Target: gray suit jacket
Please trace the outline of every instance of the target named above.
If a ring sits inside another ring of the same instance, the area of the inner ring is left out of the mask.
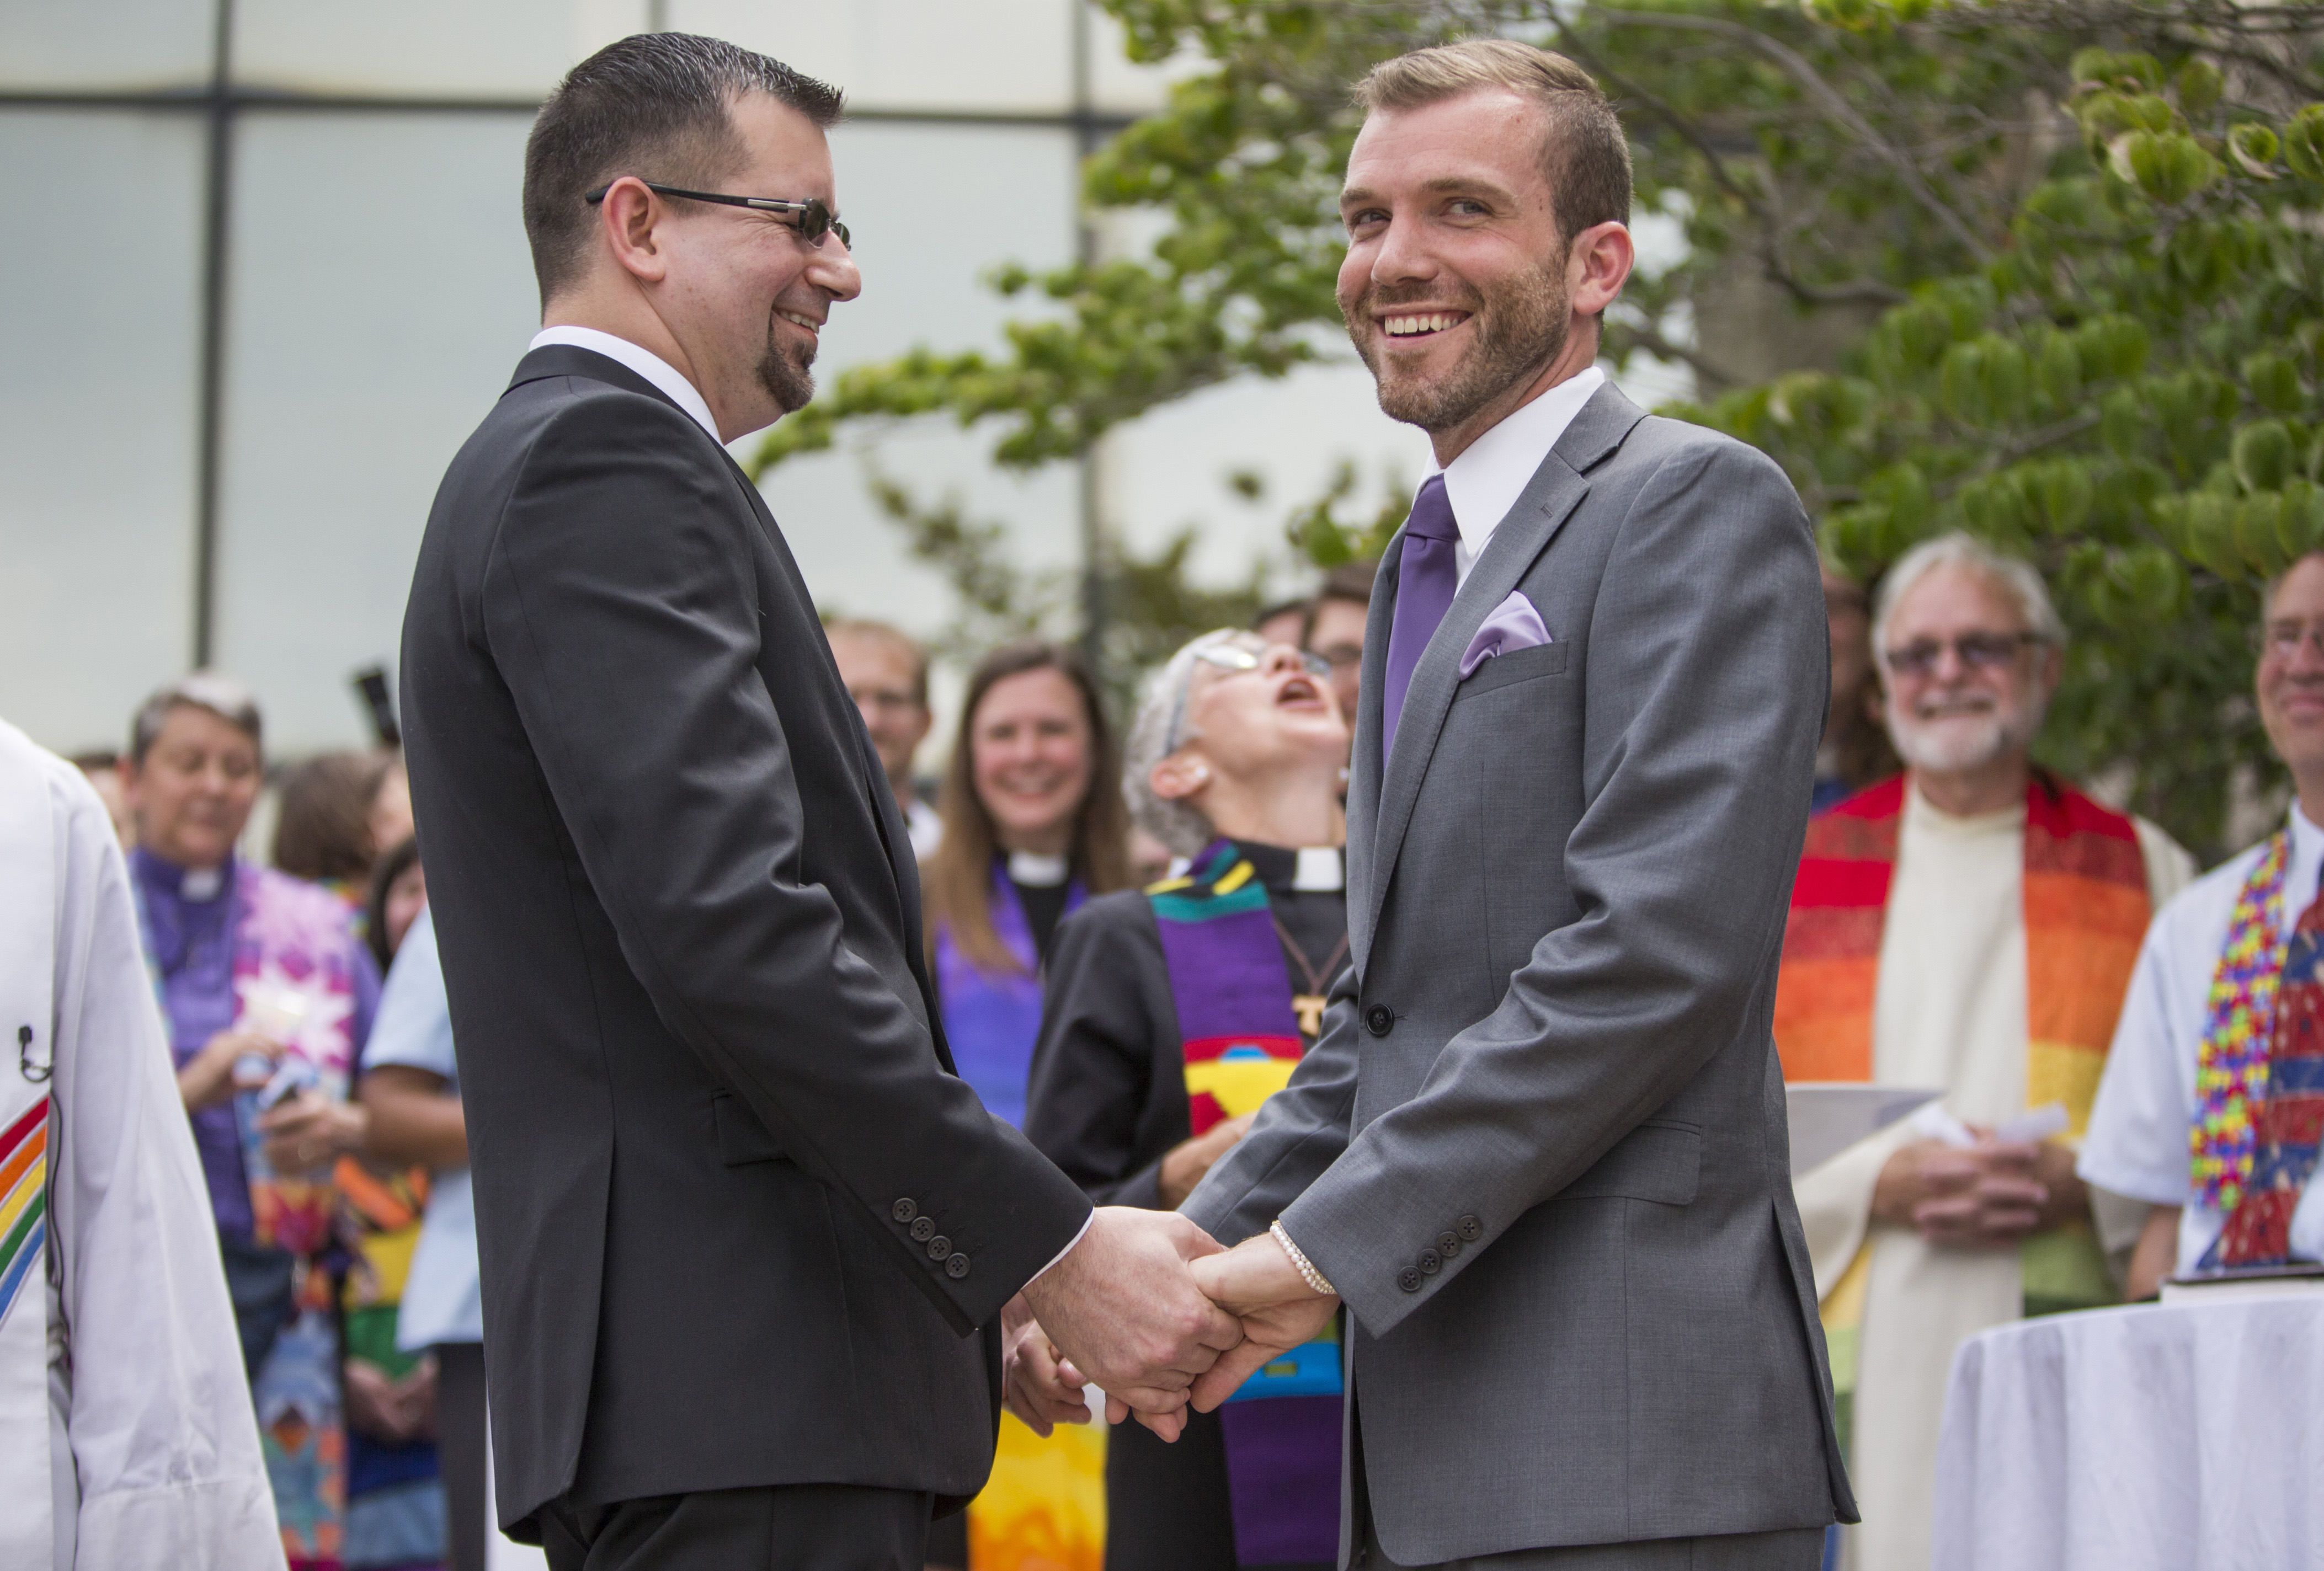
[[[1182,1208],[1230,1244],[1281,1220],[1351,1310],[1351,1373],[1374,1525],[1388,1555],[1414,1566],[1519,1548],[1812,1527],[1855,1515],[1840,1452],[1810,1263],[1789,1183],[1784,1100],[1770,1023],[1788,894],[1801,850],[1830,670],[1816,556],[1796,494],[1771,460],[1722,435],[1643,413],[1609,385],[1588,401],[1494,533],[1416,668],[1384,776],[1380,700],[1401,539],[1390,545],[1372,602],[1349,804],[1351,966],[1336,983],[1323,1040]],[[1490,659],[1462,682],[1458,663],[1480,621],[1514,589],[1533,600],[1554,641]]]

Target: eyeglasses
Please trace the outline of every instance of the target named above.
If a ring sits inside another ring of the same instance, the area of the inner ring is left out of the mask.
[[[1884,662],[1892,675],[1919,678],[1933,674],[1947,647],[1954,650],[1963,668],[1976,673],[2003,669],[2012,665],[2024,648],[2049,643],[2044,636],[2031,631],[2013,633],[1976,632],[1962,635],[1950,641],[1926,639],[1884,651]]]
[[[650,190],[664,197],[779,213],[795,213],[799,216],[793,226],[805,240],[818,246],[825,233],[835,234],[844,247],[853,248],[850,231],[820,198],[799,200],[758,198],[700,192],[650,181],[641,181]],[[584,195],[586,204],[598,205],[610,189],[611,182]]]
[[[1223,642],[1193,650],[1192,658],[1230,674],[1245,673],[1260,669],[1267,664],[1268,655],[1236,643]],[[1176,752],[1180,743],[1180,733],[1193,684],[1192,668],[1176,695],[1162,755],[1165,758]],[[1304,670],[1312,677],[1327,680],[1331,674],[1330,663],[1314,653],[1301,652],[1298,657]]]
[[[2257,631],[2256,644],[2263,657],[2285,661],[2295,659],[2304,646],[2312,646],[2324,654],[2324,618],[2311,620],[2285,619],[2269,622]]]

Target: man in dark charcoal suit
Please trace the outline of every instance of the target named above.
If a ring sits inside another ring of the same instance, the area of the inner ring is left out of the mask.
[[[1794,492],[1768,459],[1710,430],[1643,415],[1594,369],[1600,321],[1629,272],[1629,162],[1619,124],[1591,80],[1568,60],[1495,40],[1420,51],[1378,67],[1358,91],[1369,113],[1348,164],[1340,304],[1388,412],[1429,431],[1437,464],[1386,556],[1370,610],[1349,798],[1351,968],[1336,984],[1323,1038],[1183,1209],[1237,1249],[1195,1263],[1196,1280],[1247,1318],[1250,1338],[1196,1383],[1205,1410],[1260,1361],[1312,1334],[1343,1300],[1351,1317],[1346,1543],[1364,1568],[1815,1567],[1825,1524],[1854,1511],[1836,1445],[1810,1264],[1790,1189],[1783,1089],[1770,1031],[1776,969],[1829,679],[1817,557]]]
[[[668,33],[629,38],[578,66],[543,108],[527,148],[523,203],[546,323],[504,395],[450,465],[430,515],[406,619],[402,668],[407,746],[462,1070],[476,1191],[500,1520],[567,1567],[919,1568],[929,1517],[982,1485],[997,1423],[998,1322],[1018,1296],[1093,1379],[1167,1415],[1240,1328],[1194,1291],[1187,1261],[1214,1245],[1180,1217],[1091,1207],[1075,1188],[954,1079],[920,955],[918,892],[908,835],[782,535],[724,446],[807,402],[818,328],[858,288],[825,139],[840,95],[770,60],[712,40]]]

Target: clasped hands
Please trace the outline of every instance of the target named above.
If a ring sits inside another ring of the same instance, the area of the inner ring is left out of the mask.
[[[1876,1219],[1917,1231],[1931,1244],[1968,1248],[2009,1248],[2031,1234],[2048,1231],[2090,1213],[2088,1189],[2075,1173],[2073,1151],[2054,1142],[2002,1142],[1978,1129],[1978,1144],[1967,1149],[1928,1139],[1904,1145],[1890,1156],[1877,1181],[1871,1209]]]
[[[1093,1382],[1104,1392],[1110,1423],[1132,1417],[1166,1440],[1175,1440],[1185,1427],[1187,1410],[1213,1411],[1259,1368],[1314,1337],[1331,1320],[1340,1300],[1312,1290],[1272,1235],[1261,1233],[1230,1251],[1177,1213],[1109,1206],[1096,1210],[1084,1238],[1004,1309],[1004,1388],[1010,1410],[1044,1437],[1058,1423],[1089,1420],[1083,1388]]]

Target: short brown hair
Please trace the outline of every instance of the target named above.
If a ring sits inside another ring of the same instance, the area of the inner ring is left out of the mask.
[[[336,752],[318,756],[290,769],[281,783],[271,856],[277,869],[294,877],[325,883],[359,883],[368,878],[379,849],[373,844],[370,813],[391,763],[386,754]]]
[[[1628,148],[1614,109],[1593,78],[1572,60],[1552,51],[1506,39],[1478,39],[1415,51],[1379,63],[1353,87],[1354,104],[1365,112],[1419,108],[1483,88],[1502,88],[1539,102],[1547,115],[1543,162],[1561,239],[1566,242],[1600,223],[1629,221],[1632,199],[1632,171]]]
[[[887,622],[872,620],[837,618],[825,620],[824,627],[827,642],[844,634],[885,643],[906,657],[913,668],[912,692],[915,701],[923,711],[929,707],[928,690],[929,658],[924,647],[901,629]]]
[[[1311,648],[1321,611],[1326,602],[1338,601],[1368,610],[1379,569],[1377,561],[1359,560],[1344,563],[1329,570],[1309,606],[1303,626],[1301,642],[1303,648]]]
[[[710,190],[744,157],[732,123],[731,106],[749,91],[765,93],[824,128],[836,122],[844,106],[841,91],[771,59],[723,41],[680,32],[650,32],[622,38],[576,66],[546,102],[527,140],[521,203],[541,302],[576,280],[585,265],[593,211],[586,194],[624,174],[696,189]]]
[[[189,706],[209,712],[245,733],[255,750],[263,751],[263,726],[259,707],[248,689],[234,678],[208,670],[198,670],[157,690],[147,698],[133,719],[128,758],[133,766],[142,767],[171,710]]]

